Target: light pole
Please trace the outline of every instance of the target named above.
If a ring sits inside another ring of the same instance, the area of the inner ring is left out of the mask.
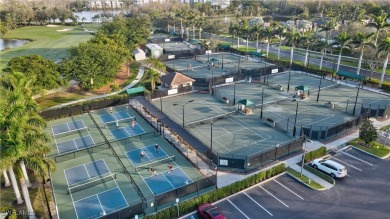
[[[295,136],[296,132],[296,125],[297,119],[298,109],[298,105],[299,101],[297,101],[296,110],[295,118],[293,130],[293,136]]]
[[[212,162],[212,158],[213,144],[213,124],[218,121],[226,117],[223,116],[221,117],[219,117],[211,123],[211,127],[210,138],[211,136],[210,143],[210,166]]]
[[[301,168],[301,177],[302,179],[303,171],[303,167],[305,158],[306,150],[305,151],[306,147],[306,135],[304,135],[304,146],[303,150],[304,150],[302,161]]]
[[[353,110],[353,115],[355,115],[356,107],[359,93],[360,89],[360,85],[359,83],[356,96],[355,101],[354,107]]]
[[[262,97],[261,106],[260,119],[264,118],[263,117],[263,107],[264,93],[264,87],[262,90]]]
[[[212,73],[212,77],[211,81],[212,79],[211,83],[212,87],[211,85],[211,92],[213,97],[214,95],[214,80],[213,71],[214,67],[211,67]]]
[[[223,57],[223,51],[224,47],[220,48],[222,49],[222,63],[221,68],[223,69],[224,60]]]
[[[318,104],[320,93],[321,87],[322,77],[321,75],[320,79],[318,91],[317,98],[316,102],[317,101]]]
[[[185,124],[185,106],[190,103],[195,101],[193,100],[189,100],[189,101],[182,105],[182,114],[183,112],[182,119],[182,128],[185,129],[184,122]],[[181,105],[179,104],[172,104],[175,106]]]

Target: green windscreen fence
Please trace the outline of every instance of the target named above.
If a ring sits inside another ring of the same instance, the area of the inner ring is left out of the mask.
[[[364,80],[365,77],[361,75],[356,74],[351,72],[342,71],[338,71],[336,74],[336,75],[345,77],[353,79],[362,80]]]

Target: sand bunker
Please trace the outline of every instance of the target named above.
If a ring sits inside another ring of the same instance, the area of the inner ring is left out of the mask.
[[[45,25],[48,27],[58,27],[58,25]]]
[[[64,28],[66,29],[57,30],[57,32],[64,32],[69,31],[74,29],[72,28]]]

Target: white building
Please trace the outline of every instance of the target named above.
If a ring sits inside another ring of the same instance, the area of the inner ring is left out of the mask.
[[[123,2],[117,1],[100,1],[97,0],[93,1],[89,1],[86,3],[86,7],[89,8],[99,9],[106,8],[122,8],[123,6]]]

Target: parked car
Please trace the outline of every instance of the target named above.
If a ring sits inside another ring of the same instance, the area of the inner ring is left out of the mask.
[[[217,206],[213,206],[212,204],[208,203],[204,204],[203,204],[198,207],[197,211],[200,217],[204,219],[226,219],[226,218],[222,213]]]
[[[338,177],[336,178],[341,178],[347,175],[347,169],[342,165],[336,162],[331,160],[319,159],[315,159],[312,163],[313,168],[321,170],[327,173],[333,178]]]

